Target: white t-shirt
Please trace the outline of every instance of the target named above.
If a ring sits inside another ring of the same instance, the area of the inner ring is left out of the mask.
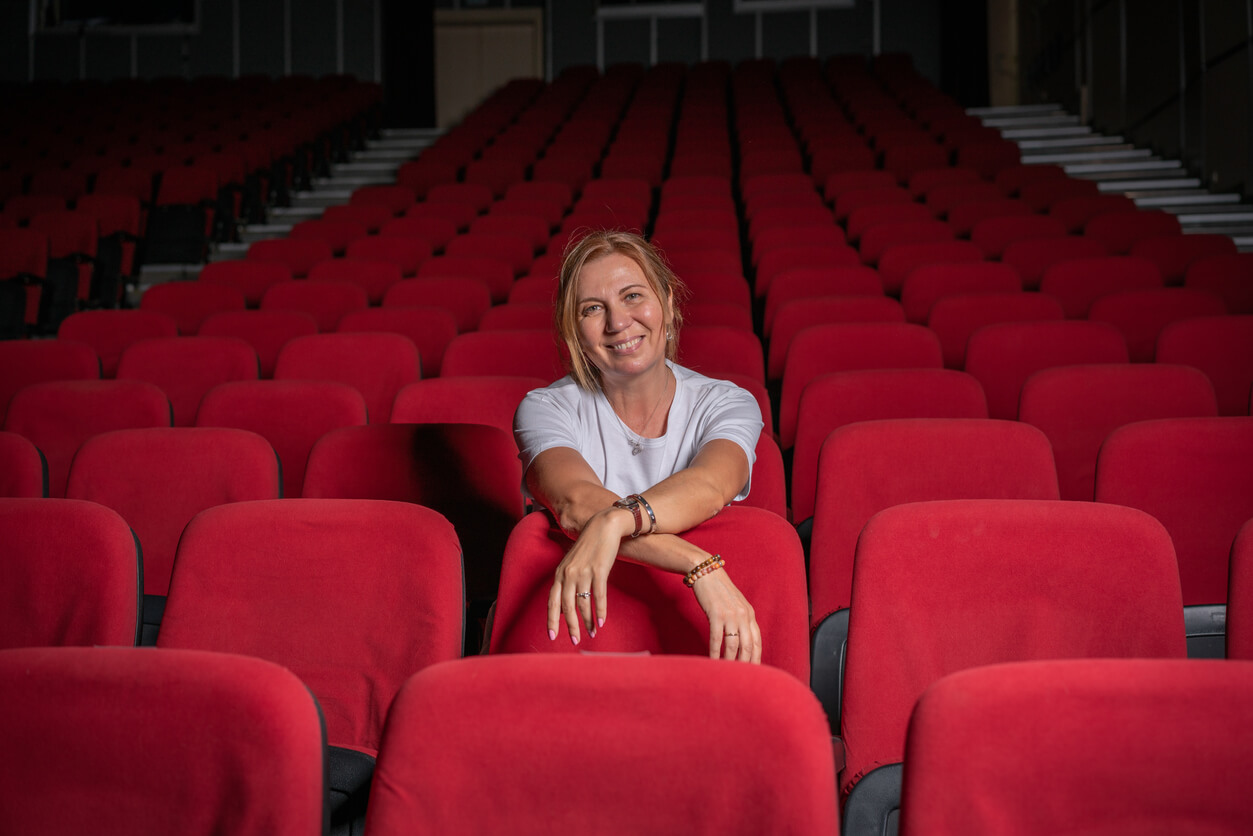
[[[642,492],[688,466],[704,444],[715,439],[733,440],[745,451],[750,467],[750,478],[735,499],[747,498],[751,484],[751,468],[755,460],[755,448],[763,423],[759,406],[752,395],[731,382],[709,378],[668,361],[676,380],[676,390],[668,416],[666,433],[657,439],[638,436],[618,417],[602,392],[582,390],[570,376],[528,393],[516,411],[513,428],[525,474],[538,454],[553,447],[569,447],[579,452],[607,489],[621,496]],[[633,454],[633,441],[640,447],[639,455]]]

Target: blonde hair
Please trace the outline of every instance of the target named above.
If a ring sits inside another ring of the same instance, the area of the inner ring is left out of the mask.
[[[676,360],[678,347],[678,332],[682,322],[682,316],[678,306],[686,297],[686,288],[666,263],[660,252],[639,234],[615,230],[594,230],[579,238],[572,238],[565,251],[559,275],[554,315],[554,324],[558,339],[565,345],[570,375],[581,388],[591,390],[601,388],[600,372],[584,355],[579,339],[577,295],[579,274],[587,264],[618,253],[631,259],[641,270],[650,287],[657,295],[662,306],[664,320],[668,325],[666,359]]]

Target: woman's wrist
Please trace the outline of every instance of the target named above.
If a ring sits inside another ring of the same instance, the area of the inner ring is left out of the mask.
[[[634,516],[630,510],[611,505],[596,515],[618,539],[624,539],[630,537],[635,528]]]

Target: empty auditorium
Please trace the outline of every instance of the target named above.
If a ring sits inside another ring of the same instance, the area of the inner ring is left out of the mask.
[[[363,836],[596,833],[612,836],[1104,836],[1253,834],[1253,0],[14,0],[0,4],[0,742],[0,833],[58,836]]]

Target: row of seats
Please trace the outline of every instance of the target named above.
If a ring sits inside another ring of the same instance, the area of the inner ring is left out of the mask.
[[[65,477],[49,491],[49,461],[26,436],[54,438],[59,412],[75,412],[64,399],[27,425],[20,412],[0,437],[7,466],[6,491],[18,496],[62,496],[100,502],[118,511],[136,531],[148,557],[143,590],[150,596],[165,596],[177,544],[188,521],[199,511],[225,502],[282,497],[293,476],[279,462],[284,454],[300,469],[299,496],[403,500],[434,508],[452,520],[465,544],[469,600],[490,603],[497,595],[501,556],[523,513],[520,467],[511,437],[501,427],[447,422],[364,425],[360,400],[338,384],[276,384],[272,388],[230,383],[214,394],[210,417],[201,427],[171,428],[156,414],[169,409],[162,397],[152,397],[147,429],[113,429],[76,442],[64,461]],[[1043,431],[1024,423],[972,417],[891,419],[849,423],[830,434],[817,465],[815,503],[809,547],[809,576],[801,600],[817,636],[828,622],[837,635],[850,601],[856,543],[866,522],[881,510],[905,502],[968,497],[1066,499],[1059,490],[1055,449]],[[1185,606],[1195,608],[1197,654],[1221,654],[1221,608],[1228,602],[1227,557],[1236,532],[1253,513],[1247,472],[1253,457],[1253,419],[1209,417],[1137,421],[1113,430],[1102,445],[1092,473],[1095,501],[1139,507],[1161,521],[1173,536]],[[316,398],[345,414],[344,426],[330,430],[317,415],[293,422],[291,417]],[[750,500],[740,504],[769,512],[794,533],[786,518],[762,499],[771,496],[769,470],[759,470]],[[98,397],[89,412],[105,413],[104,400]],[[142,390],[147,384],[118,382],[115,386]],[[781,467],[773,472],[776,492],[782,479]]]
[[[1177,709],[1247,752],[1242,735],[1210,710],[1221,697],[1210,677],[1237,676],[1243,662],[1178,662],[1151,675],[1110,659],[1181,659],[1185,654],[1178,576],[1169,534],[1147,513],[1116,505],[992,499],[909,503],[886,509],[868,523],[859,542],[835,753],[815,697],[795,681],[805,673],[806,631],[794,597],[803,584],[800,546],[775,514],[737,508],[685,536],[707,548],[733,534],[749,551],[771,544],[768,560],[735,561],[737,579],[752,596],[766,636],[764,669],[664,657],[702,654],[706,642],[704,616],[674,575],[623,565],[611,580],[613,607],[590,647],[549,641],[542,625],[553,556],[561,550],[542,515],[527,516],[509,543],[488,659],[458,661],[465,606],[457,593],[461,564],[456,533],[439,514],[411,503],[351,500],[253,501],[220,506],[196,515],[182,538],[158,649],[139,656],[119,649],[60,650],[92,679],[126,674],[127,689],[135,688],[159,658],[187,656],[218,677],[234,664],[268,679],[265,664],[206,655],[207,651],[276,661],[314,695],[324,718],[312,740],[330,744],[332,820],[362,815],[365,793],[371,822],[391,804],[378,794],[393,791],[391,769],[410,774],[417,764],[450,762],[391,742],[410,712],[445,731],[422,730],[423,746],[448,746],[468,757],[470,775],[438,779],[422,766],[419,792],[432,792],[445,780],[480,787],[486,757],[473,754],[510,738],[482,734],[484,723],[524,727],[530,747],[555,732],[534,714],[539,705],[595,705],[597,734],[630,741],[619,726],[633,716],[654,728],[662,714],[680,725],[660,739],[685,741],[686,752],[701,728],[725,730],[730,695],[754,693],[748,712],[752,752],[767,739],[787,742],[760,766],[776,779],[800,769],[800,809],[834,815],[837,772],[847,833],[915,814],[923,821],[938,811],[911,782],[928,783],[910,767],[928,735],[945,733],[919,720],[954,674],[982,684],[1008,674],[987,666],[1054,659],[1102,659],[1070,667],[1121,664],[1129,679],[1105,677],[1104,686],[1194,683]],[[137,546],[118,514],[89,501],[0,500],[0,519],[23,555],[14,565],[47,591],[39,608],[13,589],[14,624],[58,624],[53,608],[74,616],[76,636],[95,643],[135,635]],[[674,709],[673,697],[657,702],[622,693],[642,714],[560,689],[558,702],[518,695],[577,679],[600,693],[629,684],[676,689],[675,678],[691,675],[702,687],[688,688],[696,715]],[[1231,659],[1245,659],[1250,647],[1250,527],[1244,527],[1232,559]],[[58,653],[6,650],[26,682]],[[37,707],[25,700],[4,733],[26,734]],[[411,709],[414,674],[440,681]],[[497,668],[510,683],[507,707],[489,681]],[[55,717],[91,717],[56,701],[42,703]],[[762,723],[792,723],[790,733],[758,734]],[[709,682],[744,680],[710,700]],[[5,700],[23,700],[30,691],[4,688]],[[1020,764],[1022,751],[1010,746],[1002,756]],[[1020,687],[982,696],[1014,699]],[[661,654],[659,658],[625,659],[622,652]],[[64,699],[82,700],[80,690],[63,689]],[[981,761],[971,772],[1002,772]],[[56,549],[61,565],[37,556]],[[30,646],[48,638],[24,634]],[[66,560],[88,573],[67,572]],[[1040,723],[1027,712],[1028,730]]]
[[[263,220],[268,206],[288,204],[293,189],[308,188],[313,174],[326,173],[332,160],[343,160],[374,129],[381,89],[344,76],[317,79],[297,77],[271,82],[255,79],[186,83],[178,93],[156,86],[140,91],[120,86],[68,85],[36,94],[33,87],[19,89],[3,106],[15,130],[0,147],[0,280],[17,279],[27,286],[24,301],[12,292],[4,299],[5,338],[27,331],[53,332],[66,314],[86,306],[117,307],[125,282],[133,282],[142,263],[203,262],[211,243],[237,239],[238,224]],[[134,114],[135,95],[150,103],[153,110]],[[69,262],[70,276],[63,275],[62,262]]]

